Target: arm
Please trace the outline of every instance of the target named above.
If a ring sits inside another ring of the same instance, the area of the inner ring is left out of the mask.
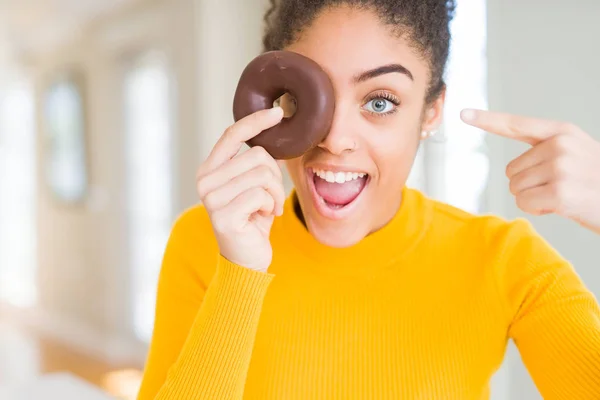
[[[520,221],[512,225],[507,237],[506,258],[500,267],[501,275],[499,281],[511,323],[509,333],[520,351],[523,361],[544,398],[551,399],[600,399],[600,308],[594,296],[584,285],[570,264],[536,234],[528,223]]]
[[[198,170],[196,185],[203,206],[191,210],[178,220],[168,243],[159,281],[157,300],[155,329],[139,400],[241,399],[264,298],[273,276],[266,272],[272,260],[272,249],[269,236],[274,217],[282,213],[285,196],[281,171],[275,160],[259,145],[239,155],[244,142],[280,122],[283,117],[283,109],[276,107],[259,111],[240,120],[226,130]]]
[[[212,234],[208,217],[203,209],[195,209],[183,216],[175,225],[167,246],[159,280],[154,331],[141,388],[138,396],[138,400],[191,399],[241,399],[263,300],[272,276],[232,264],[219,255],[217,244]]]

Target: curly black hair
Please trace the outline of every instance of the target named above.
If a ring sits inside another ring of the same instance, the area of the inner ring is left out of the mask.
[[[271,5],[264,17],[266,27],[263,38],[263,51],[280,50],[293,43],[301,32],[306,28],[325,10],[332,7],[343,5],[374,11],[384,23],[400,36],[405,36],[416,49],[420,51],[428,62],[431,70],[431,78],[426,98],[427,103],[434,101],[441,93],[446,86],[443,77],[449,53],[451,35],[449,25],[454,15],[456,5],[454,0],[271,0]]]

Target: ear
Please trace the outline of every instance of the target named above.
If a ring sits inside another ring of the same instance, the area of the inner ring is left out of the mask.
[[[427,108],[424,113],[424,116],[422,124],[422,132],[434,132],[438,130],[443,120],[443,112],[445,101],[446,89],[444,88],[441,93],[433,103],[427,106]],[[426,138],[429,135],[425,135]]]

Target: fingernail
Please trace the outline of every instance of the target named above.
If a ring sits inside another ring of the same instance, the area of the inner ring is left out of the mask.
[[[284,111],[282,107],[278,106],[270,109],[270,113],[272,113],[275,117],[275,115],[283,117],[284,113]]]
[[[465,109],[461,111],[461,119],[465,122],[471,122],[475,120],[476,118],[476,111],[472,109]]]

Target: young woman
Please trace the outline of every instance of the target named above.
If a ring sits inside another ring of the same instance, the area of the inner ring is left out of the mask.
[[[548,399],[600,399],[600,308],[569,263],[550,247],[525,220],[506,221],[494,216],[476,216],[435,201],[405,186],[420,141],[440,125],[444,100],[443,72],[449,49],[449,24],[454,4],[447,0],[281,0],[267,15],[265,50],[288,49],[317,61],[331,77],[336,93],[336,112],[327,140],[302,157],[285,162],[296,189],[285,199],[281,170],[276,162],[259,146],[239,154],[243,142],[282,120],[282,108],[259,111],[228,128],[198,171],[197,189],[203,205],[187,211],[176,221],[166,252],[159,283],[155,329],[139,399],[488,399],[490,379],[502,363],[508,339],[513,339],[541,393]],[[558,213],[600,233],[600,144],[571,124],[471,110],[462,113],[466,123],[531,144],[531,149],[507,165],[507,172],[518,206],[531,214]]]

